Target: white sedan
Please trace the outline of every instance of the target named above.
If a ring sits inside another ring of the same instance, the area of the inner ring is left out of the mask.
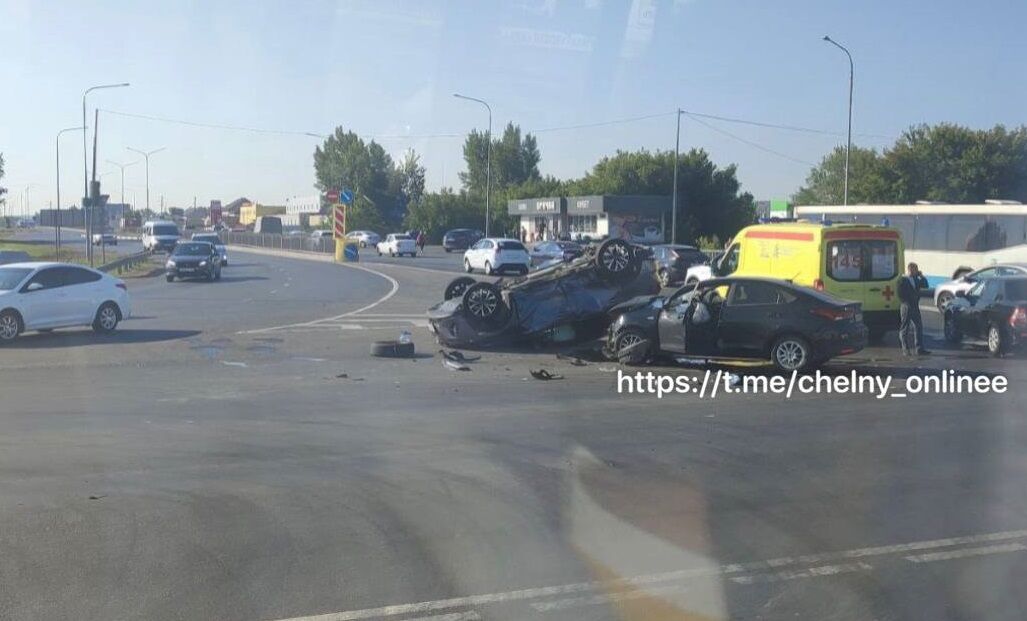
[[[979,281],[988,278],[1008,276],[1027,276],[1027,263],[1001,263],[964,274],[952,280],[937,286],[935,290],[935,306],[940,309],[953,300],[959,291],[967,292],[971,287]]]
[[[360,248],[375,246],[381,241],[380,235],[372,231],[360,230],[359,230],[346,233],[346,238],[357,241]]]
[[[525,246],[519,240],[502,238],[483,238],[476,243],[464,253],[464,268],[469,274],[478,268],[488,275],[509,271],[515,271],[520,274],[527,274],[531,264],[531,258]]]
[[[415,240],[408,235],[397,233],[395,234],[388,234],[385,240],[378,243],[376,246],[378,256],[385,254],[392,256],[400,256],[407,254],[412,257],[416,256],[417,248]]]
[[[39,262],[25,262],[0,266],[0,343],[12,341],[21,333],[28,330],[49,331],[55,328],[78,326],[90,326],[98,333],[111,333],[121,320],[131,317],[131,306],[125,283],[121,280],[85,266],[61,263]]]

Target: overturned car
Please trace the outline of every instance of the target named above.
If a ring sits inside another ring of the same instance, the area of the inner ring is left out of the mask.
[[[612,239],[586,249],[583,255],[567,263],[558,263],[522,277],[500,280],[494,283],[477,281],[469,277],[456,278],[446,288],[443,301],[428,310],[429,325],[439,342],[447,346],[467,348],[520,344],[538,344],[571,342],[601,335],[609,322],[608,311],[613,307],[636,296],[656,294],[661,289],[652,267],[651,250],[619,239]]]

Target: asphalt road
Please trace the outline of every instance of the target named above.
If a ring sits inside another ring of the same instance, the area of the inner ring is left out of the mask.
[[[101,264],[104,253],[108,256],[119,256],[142,251],[142,246],[139,241],[129,240],[119,240],[118,245],[94,246],[94,258],[96,263]],[[52,244],[55,239],[55,229],[48,227],[37,227],[30,229],[23,229],[15,232],[11,239],[18,240],[42,242]],[[87,253],[85,233],[78,229],[63,228],[61,232],[61,242],[63,246],[83,254]]]
[[[137,316],[107,338],[80,329],[26,337],[0,351],[0,606],[2,619],[448,620],[501,619],[1023,619],[1027,610],[1027,502],[1022,360],[993,360],[976,350],[935,349],[936,355],[913,362],[900,357],[895,347],[873,348],[829,369],[894,377],[897,389],[944,369],[1009,377],[1007,395],[965,396],[720,395],[716,397],[619,395],[617,366],[599,361],[576,367],[548,352],[487,353],[465,373],[444,369],[422,320],[425,307],[439,299],[451,272],[429,268],[429,257],[341,266],[232,250],[233,262],[219,283],[129,279]],[[411,330],[420,355],[412,361],[368,357],[369,341],[393,336]],[[566,378],[548,383],[530,379],[528,371],[542,366]],[[656,370],[702,380],[704,369]]]

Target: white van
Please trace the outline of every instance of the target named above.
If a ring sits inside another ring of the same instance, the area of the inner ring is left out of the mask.
[[[151,252],[164,251],[170,252],[175,246],[180,236],[180,232],[177,225],[173,222],[169,221],[147,221],[142,228],[142,237],[141,239],[144,250]]]

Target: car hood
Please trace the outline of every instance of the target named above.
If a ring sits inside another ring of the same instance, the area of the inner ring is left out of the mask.
[[[609,315],[617,315],[644,307],[648,305],[657,299],[666,299],[658,295],[645,295],[638,296],[612,307],[609,311]]]

